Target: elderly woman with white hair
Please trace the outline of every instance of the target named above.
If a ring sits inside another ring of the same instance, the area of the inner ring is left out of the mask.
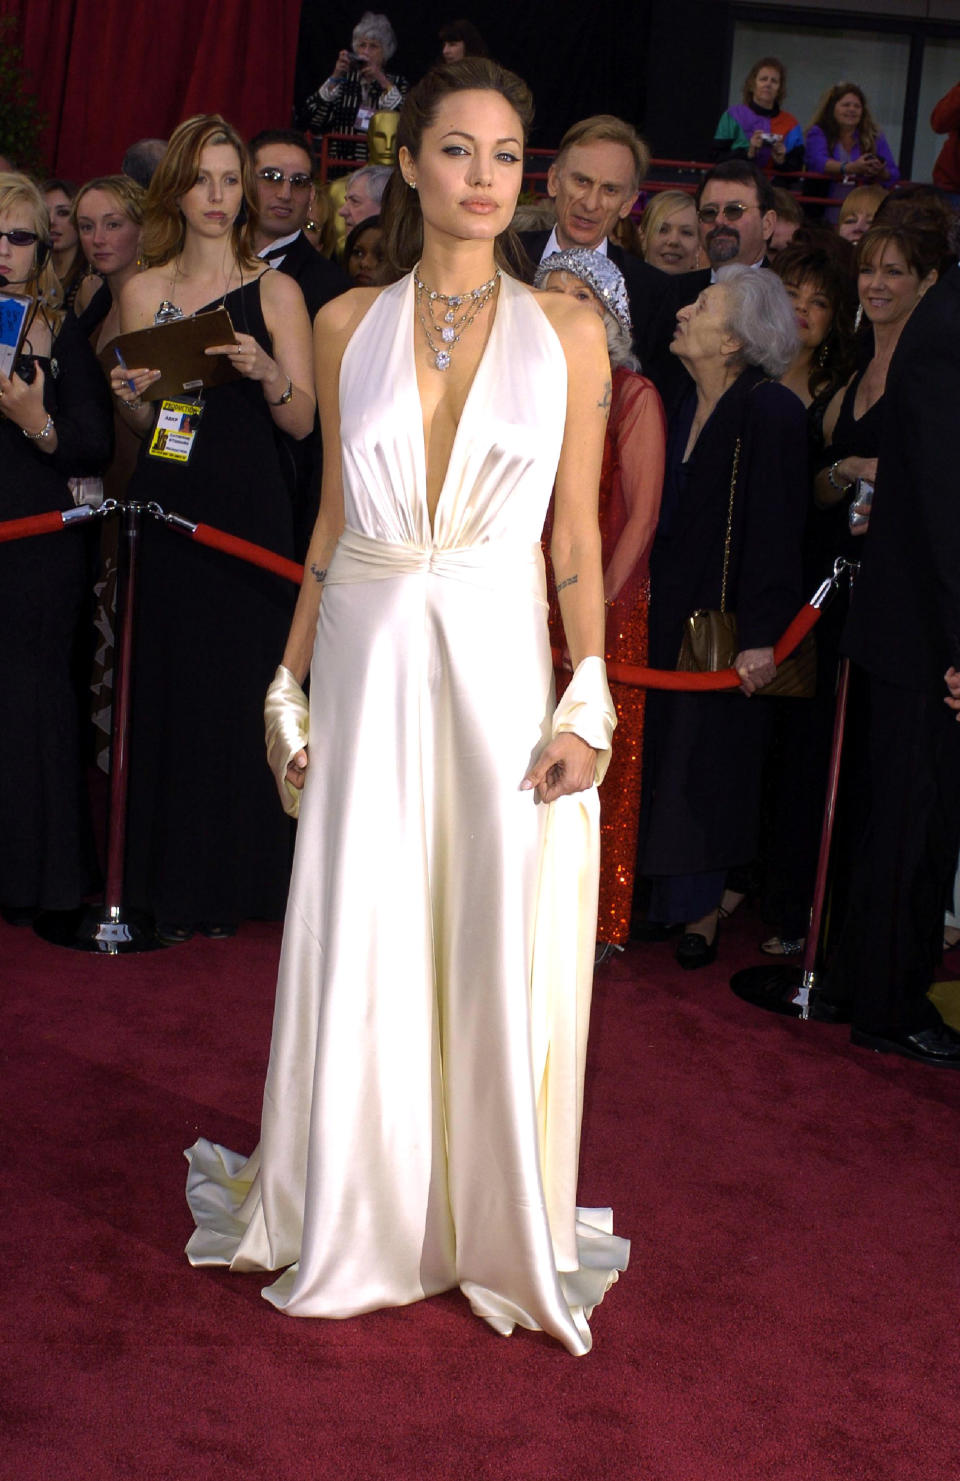
[[[341,49],[331,74],[305,103],[305,124],[317,138],[323,134],[367,134],[374,113],[399,110],[408,87],[407,79],[384,70],[397,48],[396,35],[386,14],[367,11],[360,18],[353,30],[350,49]],[[368,157],[365,139],[331,139],[327,152],[332,159],[364,160]]]
[[[800,400],[777,382],[797,352],[797,332],[792,307],[781,280],[768,271],[734,264],[722,268],[694,303],[679,310],[671,348],[692,378],[690,393],[671,422],[661,513],[651,559],[650,659],[654,667],[676,669],[688,617],[695,612],[725,610],[736,615],[739,650],[733,663],[741,679],[739,692],[650,693],[647,706],[639,871],[652,881],[644,937],[653,940],[682,924],[675,955],[688,969],[708,965],[716,956],[720,905],[728,869],[750,863],[757,854],[761,770],[770,720],[767,702],[754,696],[775,677],[773,646],[801,604],[801,544],[808,488],[805,414]]]
[[[653,383],[639,373],[631,348],[632,327],[623,273],[606,255],[583,247],[554,252],[538,266],[533,285],[548,292],[561,292],[583,301],[604,323],[612,373],[598,504],[606,611],[605,659],[642,665],[647,661],[649,585],[649,557],[660,505],[665,455],[665,424],[661,399]],[[601,862],[597,936],[597,961],[605,960],[629,939],[639,817],[645,690],[612,682],[610,688],[617,714],[618,742],[602,787]],[[562,621],[552,575],[549,584],[551,637],[555,647],[563,649]]]

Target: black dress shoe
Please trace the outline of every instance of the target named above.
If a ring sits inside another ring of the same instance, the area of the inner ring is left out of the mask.
[[[679,965],[685,969],[691,970],[708,966],[715,960],[717,953],[719,930],[719,923],[712,942],[708,942],[705,936],[699,933],[686,932],[680,937],[675,948],[675,957]]]
[[[910,1032],[904,1031],[879,1035],[866,1032],[855,1027],[851,1029],[851,1043],[883,1053],[897,1053],[924,1063],[960,1069],[960,1034],[945,1023],[931,1027],[923,1028]]]

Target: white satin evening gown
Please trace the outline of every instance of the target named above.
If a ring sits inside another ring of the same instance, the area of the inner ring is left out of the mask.
[[[344,1317],[458,1287],[495,1330],[543,1329],[579,1355],[591,1347],[587,1317],[627,1261],[628,1243],[613,1235],[610,1210],[576,1209],[577,1163],[597,899],[598,804],[596,787],[545,806],[518,788],[532,758],[557,729],[573,729],[595,744],[599,660],[586,659],[556,715],[540,537],[561,449],[567,372],[561,345],[530,289],[504,275],[489,339],[463,411],[431,530],[426,497],[424,437],[414,362],[414,294],[411,276],[383,291],[361,322],[342,357],[340,399],[346,527],[324,585],[311,671],[308,769],[284,934],[260,1144],[250,1160],[204,1140],[189,1150],[188,1199],[198,1227],[186,1248],[192,1264],[283,1272],[263,1295],[292,1315]]]

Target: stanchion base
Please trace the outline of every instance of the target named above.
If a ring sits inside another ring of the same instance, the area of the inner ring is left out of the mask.
[[[799,1018],[803,1016],[802,1001],[794,1001],[801,996],[803,972],[800,967],[780,964],[771,964],[741,969],[730,978],[730,986],[735,995],[754,1006],[783,1015]]]
[[[43,913],[33,924],[35,934],[54,945],[107,955],[116,955],[148,951],[162,947],[163,943],[157,939],[153,918],[145,913],[124,908],[116,912],[101,904],[81,907],[71,911]]]

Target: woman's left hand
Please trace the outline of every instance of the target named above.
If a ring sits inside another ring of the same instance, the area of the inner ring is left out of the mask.
[[[39,432],[46,423],[47,413],[43,399],[45,379],[42,367],[35,363],[35,379],[29,384],[16,374],[9,378],[0,372],[0,413],[17,426],[30,432]]]
[[[520,784],[520,790],[536,790],[538,799],[546,804],[562,796],[588,789],[595,781],[597,751],[572,732],[563,732],[548,742]]]
[[[741,679],[740,689],[748,697],[772,681],[776,675],[776,664],[774,663],[772,646],[749,650],[743,650],[735,657],[733,665]]]
[[[208,347],[204,353],[208,355],[224,355],[243,377],[258,381],[265,381],[278,376],[278,368],[276,363],[262,348],[253,336],[243,333],[237,333],[237,342],[232,344]]]

